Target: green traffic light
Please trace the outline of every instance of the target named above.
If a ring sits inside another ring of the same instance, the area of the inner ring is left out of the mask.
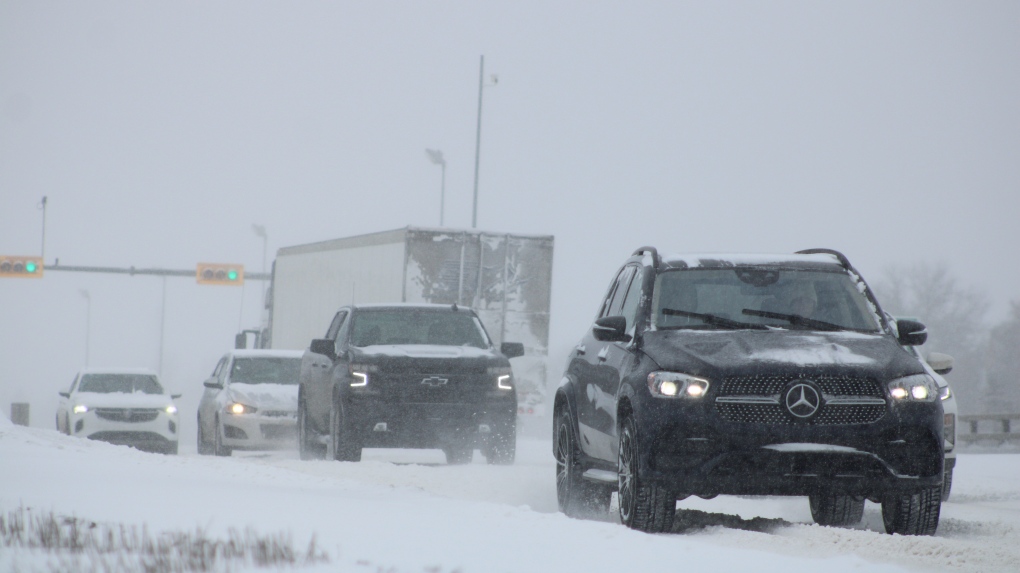
[[[28,273],[35,273],[37,269],[37,265],[32,261],[28,261],[25,265],[25,271]]]
[[[228,279],[231,281],[236,281],[238,278],[238,274],[236,270],[231,269],[228,273]]]

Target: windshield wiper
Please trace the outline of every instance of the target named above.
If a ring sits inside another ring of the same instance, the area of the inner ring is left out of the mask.
[[[750,329],[765,330],[768,328],[764,325],[740,322],[736,321],[720,316],[710,314],[698,313],[668,308],[664,308],[660,310],[664,315],[679,316],[699,319],[709,324],[735,330],[740,329]]]
[[[763,311],[752,309],[743,309],[741,314],[788,321],[791,325],[804,326],[819,330],[834,331],[853,330],[843,326],[833,323],[813,319],[799,315]]]

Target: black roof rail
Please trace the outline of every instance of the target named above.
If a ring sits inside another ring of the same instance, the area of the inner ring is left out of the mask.
[[[837,250],[824,248],[813,248],[798,251],[794,254],[827,254],[835,256],[846,269],[854,270],[851,264],[846,256]]]
[[[660,267],[661,260],[657,251],[655,247],[648,246],[644,246],[639,248],[633,252],[632,256],[642,255],[648,252],[652,257],[653,261],[653,265],[656,269]]]

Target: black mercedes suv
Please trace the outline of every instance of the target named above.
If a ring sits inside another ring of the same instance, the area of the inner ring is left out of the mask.
[[[475,311],[455,305],[390,304],[349,306],[338,310],[323,339],[314,339],[302,358],[298,411],[299,449],[302,459],[326,458],[347,461],[360,461],[363,447],[430,448],[443,449],[450,464],[470,462],[475,448],[480,448],[488,463],[511,464],[515,459],[517,397],[509,358],[524,355],[523,343],[504,343],[496,350]]]
[[[553,449],[557,464],[556,483],[560,510],[573,517],[607,510],[612,492],[618,491],[621,522],[632,528],[652,532],[671,530],[677,500],[693,495],[709,499],[719,494],[808,496],[813,519],[821,525],[851,525],[861,520],[865,499],[881,503],[885,529],[891,533],[932,535],[938,526],[943,465],[943,414],[936,383],[905,346],[923,343],[927,335],[923,325],[911,320],[889,321],[868,286],[842,253],[816,248],[789,255],[660,256],[654,247],[639,248],[615,275],[591,328],[572,352],[554,403]]]

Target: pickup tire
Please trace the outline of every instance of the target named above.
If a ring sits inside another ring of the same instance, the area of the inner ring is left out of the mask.
[[[811,514],[815,523],[824,526],[851,526],[860,522],[863,516],[865,500],[843,495],[813,495],[809,497]]]
[[[640,442],[635,423],[630,415],[625,415],[621,423],[618,468],[620,517],[623,524],[630,528],[651,533],[667,532],[672,530],[676,507],[676,495],[661,485],[654,483],[647,483],[641,471],[640,462]]]
[[[331,460],[356,462],[361,460],[362,448],[346,422],[342,404],[336,398],[330,410],[330,434],[327,440],[326,457]]]
[[[474,450],[470,445],[458,444],[447,444],[442,449],[446,457],[447,463],[451,465],[462,465],[470,463],[473,458]]]
[[[491,435],[484,451],[485,458],[488,464],[507,465],[513,464],[515,460],[516,446],[516,428],[512,423]]]
[[[559,510],[569,517],[582,518],[598,517],[608,512],[613,489],[601,485],[585,481],[582,476],[583,470],[580,461],[580,452],[576,439],[576,427],[568,409],[564,406],[557,414],[554,429],[554,454],[556,462],[556,476],[557,498]]]
[[[317,435],[312,432],[307,420],[306,410],[303,397],[299,402],[297,418],[298,442],[299,458],[302,460],[319,460],[324,459],[326,452],[326,448],[317,441]]]
[[[887,533],[891,534],[912,535],[933,535],[938,527],[941,503],[941,485],[933,488],[910,494],[892,494],[885,496],[882,500],[882,513],[884,525]]]

